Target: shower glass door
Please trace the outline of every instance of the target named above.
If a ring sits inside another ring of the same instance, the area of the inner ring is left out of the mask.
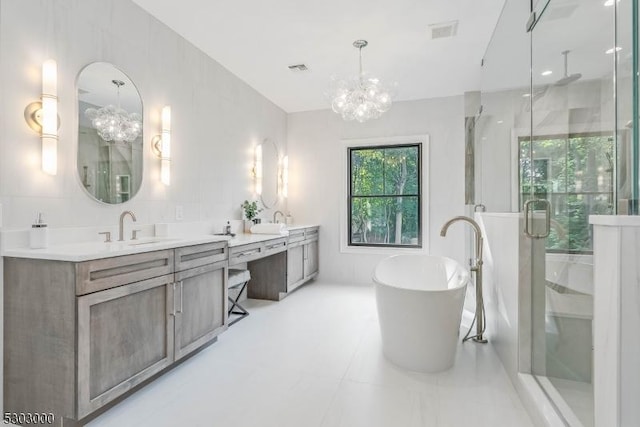
[[[614,68],[615,58],[614,3],[601,0],[563,1],[536,2],[536,21],[531,33],[531,89],[528,95],[531,113],[531,133],[518,139],[521,205],[529,219],[527,230],[531,241],[532,313],[532,373],[557,407],[569,425],[593,426],[592,345],[593,296],[593,242],[589,214],[614,214],[616,207],[616,140]]]

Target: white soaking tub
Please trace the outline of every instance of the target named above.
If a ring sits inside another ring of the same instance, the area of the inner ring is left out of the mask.
[[[470,275],[466,268],[454,260],[444,257],[421,255],[397,255],[384,259],[376,266],[373,276],[384,353],[387,359],[399,366],[413,371],[424,372],[439,372],[451,368],[454,364],[466,288]]]

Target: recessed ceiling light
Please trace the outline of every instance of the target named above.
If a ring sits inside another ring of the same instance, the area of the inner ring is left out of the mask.
[[[611,48],[606,51],[605,53],[607,54],[611,54],[615,52],[618,52],[622,50],[622,47],[614,47],[616,48]]]
[[[542,76],[548,76],[552,74],[554,72],[550,70],[546,70],[541,73]]]
[[[614,0],[607,0],[606,2],[605,0],[604,6],[609,7],[614,5]],[[618,3],[621,0],[617,0]]]
[[[522,95],[522,97],[527,98],[531,96],[531,95],[530,93],[526,93]]]
[[[498,119],[497,124],[501,124],[505,122],[503,120],[499,120]]]

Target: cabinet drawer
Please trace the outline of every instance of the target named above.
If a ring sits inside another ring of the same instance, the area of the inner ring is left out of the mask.
[[[76,264],[76,295],[82,295],[128,284],[172,273],[174,262],[174,250],[157,251],[88,261]]]
[[[319,228],[317,227],[311,227],[313,228],[308,228],[304,230],[304,238],[305,242],[318,240],[319,232]]]
[[[248,262],[253,260],[258,259],[263,257],[264,246],[262,242],[250,244],[234,247],[229,248],[229,266],[233,265]]]
[[[300,229],[296,230],[290,231],[289,238],[289,244],[292,244],[303,241],[305,237],[305,229]]]
[[[193,246],[178,248],[175,251],[175,270],[176,272],[205,265],[227,260],[228,258],[228,250],[227,243],[223,241],[224,242],[218,242]]]
[[[269,256],[273,254],[279,253],[287,250],[287,237],[281,238],[264,242],[264,256]]]

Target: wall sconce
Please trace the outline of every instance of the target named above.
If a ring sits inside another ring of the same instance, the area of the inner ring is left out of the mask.
[[[161,159],[161,164],[160,179],[163,184],[170,185],[171,175],[170,167],[171,165],[171,107],[167,105],[163,107],[161,116],[162,124],[162,128],[161,135],[157,135],[152,138],[151,145],[152,150],[157,157]]]
[[[24,113],[25,119],[30,128],[41,134],[42,146],[42,171],[51,175],[56,175],[57,171],[57,156],[58,126],[59,122],[57,108],[57,65],[55,60],[45,60],[42,65],[42,90],[41,101],[31,102],[25,109]]]
[[[255,192],[258,196],[262,194],[263,180],[263,165],[262,144],[258,144],[255,148],[254,156],[255,154],[253,172],[255,183]]]
[[[288,155],[285,155],[282,159],[280,175],[280,194],[282,198],[287,198],[288,196],[289,169],[289,162]]]

